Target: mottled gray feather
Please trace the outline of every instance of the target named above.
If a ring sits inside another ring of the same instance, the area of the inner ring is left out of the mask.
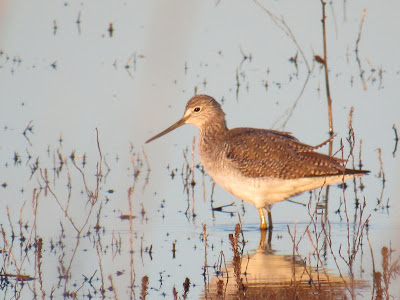
[[[315,147],[304,144],[300,142],[288,133],[269,130],[249,128],[236,128],[226,132],[225,140],[226,156],[232,167],[238,170],[245,176],[254,178],[259,177],[270,177],[286,179],[292,179],[305,177],[326,176],[357,173],[344,167],[342,160],[334,157],[319,153],[314,151]]]

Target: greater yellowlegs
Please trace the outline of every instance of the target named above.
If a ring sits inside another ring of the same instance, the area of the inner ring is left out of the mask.
[[[225,120],[225,115],[219,103],[212,97],[205,95],[196,95],[188,101],[183,117],[179,121],[160,133],[145,142],[148,143],[185,124],[192,124],[198,127],[199,131],[198,154],[202,164],[211,178],[228,192],[241,199],[255,205],[259,212],[261,224],[260,229],[268,229],[263,209],[267,209],[269,228],[272,229],[271,205],[303,192],[315,189],[357,176],[361,176],[369,172],[365,170],[346,169],[343,160],[314,151],[322,145],[312,146],[300,142],[289,133],[272,130],[249,128],[240,128],[228,129]]]

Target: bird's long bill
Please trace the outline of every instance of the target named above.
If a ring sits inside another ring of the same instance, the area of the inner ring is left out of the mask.
[[[187,119],[183,118],[171,126],[160,133],[158,134],[146,141],[146,143],[148,143],[162,136],[179,127],[185,124],[186,120]]]

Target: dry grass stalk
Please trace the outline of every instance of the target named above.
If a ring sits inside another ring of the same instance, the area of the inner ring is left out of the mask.
[[[194,166],[195,148],[196,142],[196,138],[194,135],[192,143],[192,150],[191,155],[192,153],[191,168],[191,173],[192,177],[190,185],[191,185],[192,195],[192,215],[194,219],[196,215],[195,210],[195,201],[194,192],[194,188],[196,184],[194,177],[195,173],[194,170],[195,164]]]
[[[328,63],[327,46],[326,25],[326,14],[325,10],[326,2],[323,0],[321,0],[322,8],[322,21],[321,19],[322,24],[323,40],[323,51],[324,55],[321,63],[324,65],[325,77],[325,84],[327,100],[328,108],[329,129],[329,133],[332,137],[334,132],[333,126],[332,107],[332,100],[330,90],[329,76]]]
[[[129,230],[130,260],[130,297],[133,298],[134,294],[134,289],[133,289],[135,281],[136,275],[134,267],[134,256],[133,235],[133,225],[132,218],[129,218]],[[135,185],[135,180],[133,184],[128,190],[128,197],[129,213],[131,216],[133,212],[132,205],[132,195],[134,191]]]
[[[236,224],[235,229],[235,234],[229,234],[229,239],[232,247],[233,255],[233,261],[234,273],[237,289],[237,294],[239,299],[244,299],[245,297],[246,286],[243,283],[243,279],[241,276],[241,263],[242,259],[241,254],[239,243],[239,237],[241,230],[240,224]]]
[[[382,262],[382,271],[377,271],[376,266],[373,249],[368,235],[367,233],[367,238],[371,254],[372,265],[373,269],[373,285],[372,296],[376,299],[389,299],[394,298],[395,295],[391,295],[390,288],[395,289],[392,285],[392,280],[396,279],[400,274],[400,256],[393,260],[392,256],[394,252],[394,250],[385,246],[383,246],[381,250]],[[395,290],[394,293],[398,293]]]
[[[184,291],[183,295],[183,299],[187,299],[188,293],[189,293],[190,285],[190,279],[188,278],[186,278],[183,284]]]
[[[145,161],[147,168],[147,170],[145,180],[143,186],[143,192],[148,184],[149,180],[149,178],[151,170],[147,154],[146,153],[143,146],[142,147],[142,151]]]
[[[99,290],[103,297],[105,297],[105,291],[106,293],[103,267],[101,256],[102,255],[101,246],[100,237],[97,230],[97,236],[95,246],[96,246],[96,250],[98,261],[100,271],[101,285]]]
[[[204,262],[203,271],[203,275],[205,286],[205,293],[208,294],[209,292],[209,280],[207,256],[207,233],[206,224],[203,224],[203,230],[202,235],[204,247]]]
[[[114,286],[113,279],[112,275],[110,274],[108,277],[108,278],[110,282],[110,288],[109,286],[108,290],[113,292],[114,296],[114,300],[118,300],[118,297]]]
[[[141,300],[145,300],[148,293],[148,285],[149,279],[147,275],[146,275],[142,277],[141,289],[141,293],[140,298]]]
[[[215,271],[218,279],[218,294],[225,295],[229,280],[229,276],[228,269],[226,263],[225,256],[223,251],[220,251],[217,262],[214,266]],[[225,269],[223,272],[222,268],[222,265],[224,265]],[[224,271],[226,275],[225,279],[224,277]],[[221,276],[222,278],[219,277]]]

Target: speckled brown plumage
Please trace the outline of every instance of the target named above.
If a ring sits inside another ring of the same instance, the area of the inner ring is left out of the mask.
[[[249,128],[236,128],[226,132],[224,139],[226,141],[226,157],[231,162],[232,166],[238,169],[244,176],[253,177],[273,177],[285,179],[292,179],[304,177],[339,175],[354,173],[354,170],[344,168],[342,160],[323,154],[314,151],[314,147],[301,143],[287,134],[283,135],[275,131]]]
[[[229,192],[241,199],[252,203],[259,209],[261,221],[261,228],[266,228],[266,223],[261,208],[267,208],[270,227],[272,229],[272,221],[270,211],[270,205],[302,192],[345,180],[353,176],[360,176],[370,171],[346,169],[342,160],[334,157],[316,152],[315,150],[326,144],[329,140],[317,146],[311,146],[300,142],[289,133],[263,129],[243,128],[228,129],[225,120],[225,115],[220,104],[211,97],[206,95],[199,95],[190,99],[187,104],[184,115],[180,120],[162,132],[147,141],[149,142],[184,124],[193,124],[199,128],[199,144],[198,149],[200,160],[210,176],[220,185]]]

